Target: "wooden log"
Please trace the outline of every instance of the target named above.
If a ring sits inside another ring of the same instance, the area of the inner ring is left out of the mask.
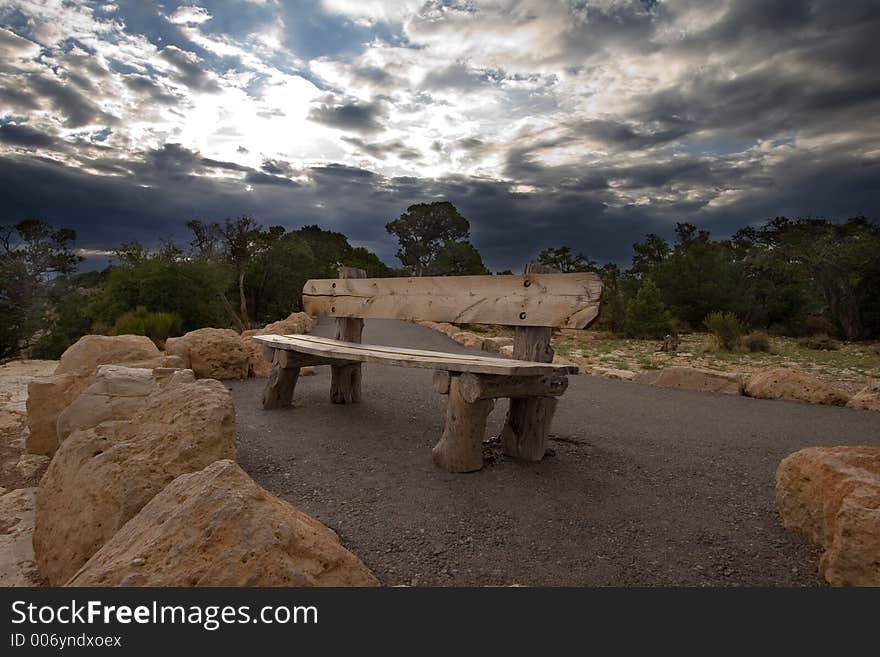
[[[276,357],[278,363],[285,368],[293,368],[310,367],[324,365],[346,365],[352,363],[349,361],[335,359],[292,351],[290,350],[278,349]]]
[[[359,362],[341,365],[331,364],[331,402],[340,404],[360,402],[361,397],[361,372],[362,366]],[[353,343],[361,343],[364,323],[364,319],[351,317],[339,317],[336,321],[336,328],[335,339]],[[339,270],[339,279],[361,279],[366,278],[366,272],[360,269],[341,266]]]
[[[553,326],[584,329],[598,314],[602,288],[600,276],[591,272],[543,274],[535,268],[523,275],[467,276],[445,276],[410,278],[373,278],[362,280],[349,276],[348,280],[318,279],[307,281],[303,288],[303,304],[305,311],[314,316],[323,315],[336,317],[385,318],[459,323],[500,324],[515,326]]]
[[[263,395],[262,406],[264,410],[271,410],[291,406],[295,389],[300,373],[300,367],[286,367],[281,364],[283,350],[276,350],[276,359],[270,372]]]
[[[450,374],[448,371],[436,370],[433,375],[432,386],[435,392],[445,395],[449,393],[450,383]]]
[[[470,472],[482,469],[482,444],[486,429],[487,418],[494,405],[493,400],[479,400],[473,403],[468,402],[462,397],[460,376],[451,376],[444,429],[441,438],[432,451],[432,459],[435,465],[450,472]]]
[[[557,399],[550,397],[532,397],[530,398],[511,398],[507,418],[501,433],[502,451],[509,456],[531,461],[540,461],[546,452],[547,438],[557,403]],[[522,327],[518,326],[515,330],[513,358],[548,363],[552,362],[554,354],[551,344],[552,327]],[[524,275],[528,276],[548,272],[548,267],[534,263],[530,263],[525,266]]]
[[[562,375],[528,376],[478,375],[471,373],[465,373],[460,376],[460,384],[463,398],[468,402],[472,403],[480,399],[543,397],[561,396],[568,387],[568,378]]]

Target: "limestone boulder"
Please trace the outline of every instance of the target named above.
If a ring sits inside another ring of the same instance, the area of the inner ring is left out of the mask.
[[[58,416],[56,426],[58,441],[62,442],[75,430],[92,428],[105,421],[127,419],[137,411],[144,402],[147,396],[159,387],[159,379],[152,370],[115,365],[100,365],[97,370],[93,382],[80,393]]]
[[[192,369],[198,378],[209,378],[221,380],[247,378],[249,366],[249,353],[243,338],[232,329],[202,328],[188,333],[178,338],[169,338],[165,344],[166,354],[179,356],[183,359],[185,367]]]
[[[467,348],[479,350],[483,349],[485,338],[484,336],[468,331],[459,331],[451,336],[454,341]]]
[[[263,335],[276,334],[280,335],[293,334],[308,334],[314,326],[315,320],[305,312],[298,312],[290,315],[285,319],[268,324],[261,329],[257,329],[244,331],[241,335],[249,355],[249,375],[257,377],[268,377],[271,370],[272,365],[263,358],[262,345],[248,338],[257,335]]]
[[[752,375],[745,386],[745,394],[751,397],[765,399],[800,401],[811,403],[831,405],[845,405],[848,400],[848,395],[831,384],[807,373],[799,370],[784,368],[774,368],[764,371],[758,372]]]
[[[855,409],[880,411],[880,381],[874,381],[868,385],[850,398],[847,406]]]
[[[0,587],[33,587],[41,584],[35,566],[32,539],[34,524],[35,487],[18,489],[0,494]]]
[[[820,571],[829,583],[840,585],[880,585],[880,467],[880,447],[817,447],[804,449],[785,458],[778,467],[776,477],[776,505],[784,526],[799,533],[826,550],[820,561]]]
[[[25,483],[36,485],[48,467],[50,460],[48,456],[25,453],[23,452],[16,463],[15,469],[17,473]]]
[[[635,380],[637,375],[633,371],[601,366],[592,366],[587,369],[587,373],[593,376],[598,376],[609,379],[631,381]]]
[[[58,447],[57,421],[60,414],[91,382],[94,374],[64,373],[34,379],[28,383],[28,395],[26,404],[28,432],[26,440],[26,450],[30,453],[52,456]]]
[[[503,348],[508,346],[513,347],[514,342],[513,338],[501,336],[489,337],[483,339],[482,349],[496,354],[500,354],[502,349]]]
[[[674,366],[659,370],[649,371],[638,376],[635,380],[657,386],[716,393],[736,395],[741,395],[744,387],[743,375],[736,373],[730,373],[707,369],[681,366]]]
[[[99,365],[117,363],[129,363],[139,361],[147,361],[160,358],[161,353],[152,341],[145,336],[131,335],[110,336],[98,335],[88,335],[81,338],[64,352],[54,374],[75,373],[91,374]]]
[[[377,579],[358,558],[342,546],[335,532],[260,487],[231,460],[221,460],[200,471],[178,477],[156,496],[88,561],[69,581],[69,586],[376,586]]]
[[[235,459],[235,419],[232,398],[222,383],[214,380],[186,381],[183,375],[175,382],[170,381],[147,396],[140,407],[128,420],[104,422],[91,429],[75,431],[59,446],[40,484],[37,500],[34,546],[40,573],[53,585],[61,585],[154,496],[177,476],[199,470],[219,459]]]

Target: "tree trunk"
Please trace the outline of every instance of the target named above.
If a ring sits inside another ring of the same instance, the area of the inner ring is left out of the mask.
[[[250,321],[248,316],[246,295],[245,294],[244,281],[245,273],[243,269],[240,269],[238,276],[238,284],[240,304],[240,311],[242,324],[246,329],[250,327]]]

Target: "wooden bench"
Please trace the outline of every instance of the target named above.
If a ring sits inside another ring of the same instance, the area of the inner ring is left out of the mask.
[[[263,409],[290,407],[301,366],[327,365],[331,366],[331,402],[352,403],[361,400],[361,368],[363,362],[434,369],[433,388],[448,397],[445,428],[432,453],[434,464],[451,472],[468,472],[482,468],[482,445],[488,416],[498,398],[510,398],[510,406],[501,438],[504,454],[536,462],[544,457],[549,429],[559,396],[567,390],[567,375],[578,371],[574,366],[552,364],[551,332],[553,327],[583,328],[598,315],[602,284],[595,273],[547,273],[547,268],[528,264],[524,275],[399,278],[366,278],[363,270],[341,267],[339,279],[308,280],[303,287],[303,307],[312,316],[336,316],[336,340],[308,335],[262,335],[251,338],[263,345],[265,358],[274,364],[263,397]],[[513,359],[362,344],[361,337],[365,318],[506,325],[515,327]]]

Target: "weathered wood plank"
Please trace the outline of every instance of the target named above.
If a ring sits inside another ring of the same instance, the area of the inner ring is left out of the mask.
[[[281,354],[280,349],[276,353],[276,359],[270,372],[262,399],[262,406],[264,410],[272,410],[291,406],[295,389],[301,369],[297,367],[284,367],[278,358]]]
[[[365,344],[348,343],[310,335],[260,335],[251,339],[279,349],[284,349],[331,359],[433,369],[454,372],[470,372],[490,374],[521,375],[525,376],[558,373],[565,374],[578,372],[577,366],[558,365],[465,354],[456,354]]]
[[[435,370],[432,381],[432,386],[435,392],[445,395],[449,393],[450,383],[450,374],[448,371],[440,370]]]
[[[480,399],[511,398],[542,397],[553,397],[562,395],[568,387],[568,379],[563,375],[555,374],[540,376],[519,376],[485,375],[470,373],[464,373],[459,377],[462,397],[471,404]]]
[[[361,397],[361,385],[362,367],[360,363],[349,363],[344,365],[331,365],[331,402],[340,404],[360,402]],[[361,343],[364,324],[364,320],[360,318],[348,317],[339,317],[336,321],[335,339],[350,343]],[[343,266],[338,269],[340,279],[342,280],[366,278],[366,272],[361,269]]]
[[[513,326],[539,326],[584,328],[598,315],[602,288],[601,279],[594,272],[562,274],[529,273],[522,275],[421,277],[417,278],[323,279],[307,281],[303,289],[303,307],[309,314],[339,317],[378,318],[465,323],[503,324]]]
[[[505,455],[532,461],[541,461],[546,451],[548,433],[557,403],[555,398],[529,397],[531,398],[511,398],[508,413],[501,434],[502,450]],[[551,345],[552,329],[543,327],[525,327],[517,326],[515,331],[513,357],[518,359],[550,363],[555,355]],[[548,271],[548,267],[535,263],[528,263],[524,270],[524,276],[534,276]]]
[[[451,376],[444,431],[439,441],[432,450],[432,461],[438,466],[450,472],[470,472],[482,469],[482,443],[486,429],[486,422],[494,404],[493,400],[479,400],[471,404],[462,398],[459,376]]]

